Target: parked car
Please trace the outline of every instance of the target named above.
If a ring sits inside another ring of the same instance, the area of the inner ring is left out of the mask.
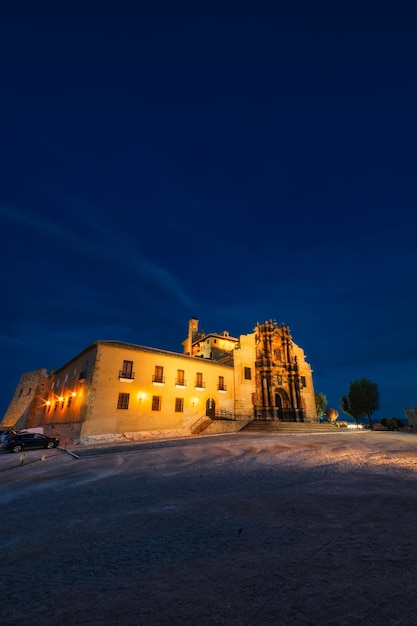
[[[3,445],[4,441],[8,438],[13,434],[18,434],[19,431],[13,430],[15,429],[10,429],[1,430],[0,433],[0,445]]]
[[[35,448],[41,448],[50,449],[58,446],[60,442],[59,438],[50,437],[37,433],[18,433],[9,435],[5,440],[3,444],[4,449],[17,453],[23,450]]]

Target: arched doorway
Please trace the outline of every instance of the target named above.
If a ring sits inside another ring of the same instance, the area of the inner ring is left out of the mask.
[[[285,421],[294,421],[293,417],[290,410],[290,401],[287,392],[281,388],[276,390],[275,395],[275,403],[277,414],[278,419]]]
[[[215,415],[215,402],[213,398],[209,398],[206,402],[206,416],[212,418],[210,419],[214,419]]]

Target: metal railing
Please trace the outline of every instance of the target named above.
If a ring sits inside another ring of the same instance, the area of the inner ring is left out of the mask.
[[[131,380],[133,380],[135,376],[134,372],[122,370],[120,370],[119,373],[119,378],[123,378]]]
[[[232,412],[223,410],[218,410],[215,414],[212,419],[217,420],[222,420],[243,421],[252,420],[253,416],[249,415],[245,415]]]

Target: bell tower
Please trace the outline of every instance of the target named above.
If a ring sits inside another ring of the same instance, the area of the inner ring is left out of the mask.
[[[188,335],[187,339],[183,342],[184,350],[184,354],[188,355],[192,355],[192,344],[194,340],[198,333],[198,329],[199,321],[197,318],[193,317],[189,320],[188,327]]]

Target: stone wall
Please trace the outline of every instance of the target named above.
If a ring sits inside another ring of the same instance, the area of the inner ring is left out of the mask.
[[[23,428],[28,426],[27,421],[32,405],[36,398],[38,393],[38,389],[47,378],[47,370],[43,368],[24,373],[21,377],[5,414],[1,423],[1,427],[6,428],[12,427],[19,428]]]

